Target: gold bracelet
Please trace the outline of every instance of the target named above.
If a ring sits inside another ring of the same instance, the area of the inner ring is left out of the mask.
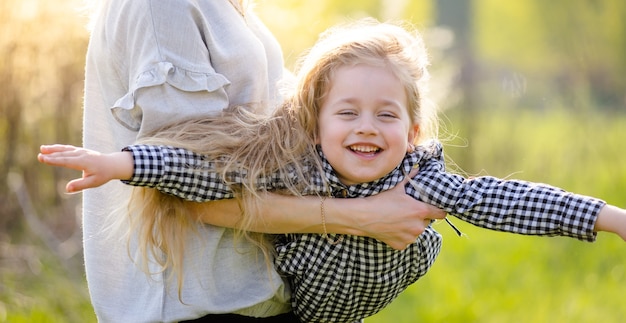
[[[325,213],[324,202],[326,198],[326,196],[321,196],[321,199],[320,206],[322,223],[323,233],[322,235],[330,244],[335,245],[343,241],[343,236],[341,236],[336,240],[331,239],[327,231],[325,217]]]

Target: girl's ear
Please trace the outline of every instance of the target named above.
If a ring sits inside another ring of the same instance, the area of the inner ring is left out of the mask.
[[[409,129],[408,138],[407,137],[408,143],[407,148],[407,152],[413,152],[415,145],[414,147],[415,139],[418,137],[419,133],[419,125],[414,125],[413,127]]]

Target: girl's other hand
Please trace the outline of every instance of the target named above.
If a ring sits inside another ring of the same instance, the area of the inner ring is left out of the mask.
[[[113,179],[130,179],[133,174],[134,166],[132,154],[129,152],[119,152],[108,154],[104,154],[91,150],[70,145],[64,145],[57,144],[53,145],[41,145],[38,157],[39,162],[49,165],[63,167],[82,171],[82,177],[70,181],[66,186],[67,193],[75,193],[90,188],[98,187]]]

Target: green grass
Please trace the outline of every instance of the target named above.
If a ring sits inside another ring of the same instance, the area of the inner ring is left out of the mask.
[[[31,244],[29,245],[3,245],[2,265],[0,269],[0,278],[2,282],[0,289],[0,322],[21,323],[50,323],[97,322],[89,300],[82,267],[79,261],[66,260],[61,261],[46,250],[44,246]]]

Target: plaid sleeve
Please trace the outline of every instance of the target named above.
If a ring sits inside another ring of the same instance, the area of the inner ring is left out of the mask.
[[[220,176],[214,171],[215,167],[214,163],[206,160],[202,156],[181,148],[176,148],[169,146],[131,145],[122,150],[132,152],[134,163],[134,171],[132,179],[121,182],[129,185],[155,188],[164,193],[176,196],[186,200],[198,202],[232,198],[233,192]]]
[[[585,241],[595,241],[597,235],[593,230],[599,211],[606,203],[595,198],[574,194],[546,184],[534,183],[518,180],[503,180],[495,177],[485,176],[467,179],[461,176],[445,172],[442,150],[439,146],[439,154],[420,162],[420,170],[412,185],[407,185],[407,192],[424,202],[438,206],[457,218],[483,228],[526,235],[555,236],[566,236]]]

